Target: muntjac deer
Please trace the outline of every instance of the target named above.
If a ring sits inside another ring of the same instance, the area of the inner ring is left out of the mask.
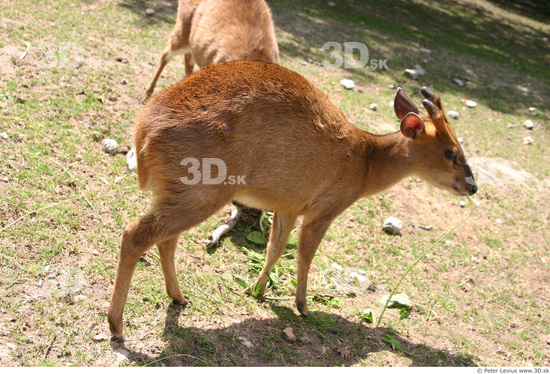
[[[352,125],[327,96],[302,76],[279,65],[262,62],[241,61],[208,66],[155,96],[142,110],[136,125],[134,142],[138,153],[138,176],[140,189],[152,188],[154,197],[151,210],[141,218],[128,224],[123,231],[114,288],[107,317],[114,339],[122,339],[123,311],[134,269],[139,258],[153,245],[157,244],[168,294],[176,303],[185,304],[186,300],[178,284],[174,259],[179,234],[207,219],[232,199],[254,208],[275,211],[268,245],[266,262],[256,282],[264,293],[269,273],[283,253],[290,233],[298,216],[303,215],[298,251],[296,307],[303,316],[309,313],[306,303],[306,282],[312,258],[331,222],[356,200],[382,191],[408,176],[415,175],[436,186],[464,196],[474,194],[477,188],[456,135],[446,119],[439,97],[426,87],[421,90],[425,98],[422,102],[429,116],[420,116],[418,108],[399,88],[393,105],[401,123],[399,132],[378,136],[365,132]],[[201,179],[199,163],[213,163],[220,169],[217,178],[208,173],[208,184]],[[241,177],[241,184],[219,180],[219,174]]]
[[[185,69],[186,75],[192,74],[195,63],[200,67],[221,62],[245,60],[254,60],[278,63],[279,54],[270,9],[264,0],[178,0],[177,20],[170,39],[161,55],[159,63],[142,99],[143,104],[151,97],[157,82],[166,64],[176,55],[185,54]]]

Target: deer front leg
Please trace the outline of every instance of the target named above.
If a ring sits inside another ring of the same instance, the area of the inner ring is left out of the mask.
[[[286,245],[291,231],[292,231],[297,216],[275,212],[273,217],[273,221],[267,251],[266,261],[262,270],[256,283],[255,290],[259,284],[260,286],[259,295],[263,295],[265,291],[267,283],[269,279],[269,274],[273,269],[276,263],[285,251]]]
[[[322,218],[313,220],[304,224],[301,231],[298,249],[298,256],[297,285],[295,302],[298,310],[301,314],[306,316],[310,313],[307,304],[306,297],[308,272],[313,258],[318,247],[322,239],[332,220],[327,218]]]

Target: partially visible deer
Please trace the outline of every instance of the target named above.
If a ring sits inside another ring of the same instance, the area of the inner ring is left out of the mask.
[[[154,198],[151,210],[141,218],[127,225],[123,232],[114,287],[108,314],[111,333],[115,339],[122,339],[124,307],[134,269],[139,258],[153,245],[157,244],[168,294],[176,303],[185,304],[186,300],[178,284],[174,260],[176,245],[180,234],[206,219],[231,200],[259,209],[275,211],[267,251],[267,258],[256,285],[264,293],[270,272],[283,253],[290,233],[298,216],[303,216],[298,252],[296,307],[303,316],[309,313],[306,301],[306,282],[312,258],[331,222],[357,199],[383,191],[405,177],[415,175],[436,186],[464,196],[475,194],[477,187],[456,135],[446,119],[439,97],[425,86],[421,91],[425,98],[422,103],[428,114],[424,117],[400,87],[397,92],[394,106],[397,117],[401,120],[400,131],[379,136],[362,131],[349,122],[339,108],[322,92],[299,74],[275,64],[242,61],[208,66],[155,96],[143,109],[137,122],[134,142],[138,153],[138,176],[141,189],[152,188]],[[244,177],[244,183],[204,183],[200,180],[199,163],[218,159],[217,165],[226,169],[227,175]]]
[[[278,63],[279,54],[270,9],[264,0],[178,0],[177,20],[170,39],[161,55],[158,65],[142,99],[143,104],[151,97],[157,82],[166,64],[176,55],[185,54],[185,69],[186,75],[192,74],[195,63],[200,67],[221,62],[245,60],[254,60]]]

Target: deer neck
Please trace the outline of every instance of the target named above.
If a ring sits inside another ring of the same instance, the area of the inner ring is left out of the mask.
[[[366,179],[365,190],[363,196],[373,195],[386,189],[392,186],[412,173],[412,165],[413,163],[408,150],[408,139],[399,132],[383,135],[378,135],[366,134],[368,140],[366,154],[367,159],[366,164]]]

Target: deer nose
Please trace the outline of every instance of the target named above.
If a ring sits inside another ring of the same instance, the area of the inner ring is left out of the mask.
[[[474,195],[477,191],[478,189],[477,184],[475,184],[471,186],[470,191],[470,195]]]

